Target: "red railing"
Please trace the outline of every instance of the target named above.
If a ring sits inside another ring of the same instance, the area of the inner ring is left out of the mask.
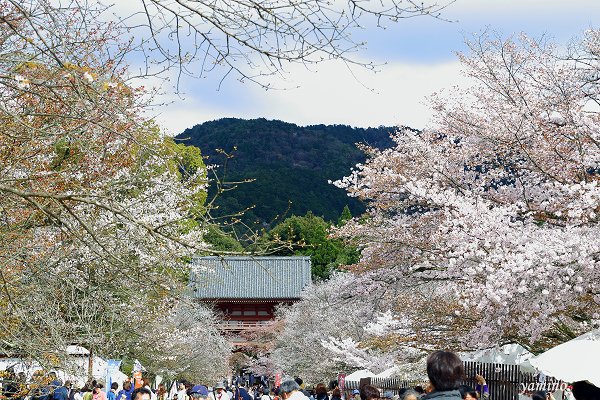
[[[229,321],[224,321],[217,327],[222,331],[226,332],[237,331],[242,331],[251,329],[262,328],[273,322],[269,320],[263,321],[243,321],[231,320]]]

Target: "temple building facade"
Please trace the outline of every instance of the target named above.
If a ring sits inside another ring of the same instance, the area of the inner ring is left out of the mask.
[[[245,344],[243,332],[247,330],[253,330],[274,320],[276,306],[283,304],[291,304],[299,300],[303,289],[311,284],[311,269],[310,258],[297,256],[289,257],[272,256],[266,257],[235,256],[231,257],[197,257],[193,259],[190,280],[190,288],[198,301],[213,304],[216,309],[222,313],[223,319],[219,329],[227,335],[234,344],[240,346]]]

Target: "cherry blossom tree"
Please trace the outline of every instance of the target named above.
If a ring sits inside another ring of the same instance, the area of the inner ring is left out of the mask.
[[[355,271],[379,269],[408,287],[435,282],[454,303],[454,316],[465,325],[461,340],[464,347],[479,347],[509,341],[545,347],[550,339],[559,341],[595,326],[600,322],[599,264],[600,256],[598,213],[600,209],[599,169],[600,161],[600,123],[598,90],[600,30],[586,31],[582,40],[564,55],[556,45],[523,37],[505,40],[486,34],[469,43],[470,54],[459,56],[467,74],[474,84],[467,88],[456,88],[432,98],[437,111],[434,127],[418,132],[402,128],[394,137],[396,148],[382,151],[367,149],[370,159],[337,184],[370,204],[367,214],[348,223],[339,230],[338,235],[359,241],[363,249],[361,261]]]
[[[139,0],[128,5],[129,13],[120,22],[131,29],[137,39],[132,42],[137,50],[143,53],[147,69],[157,70],[176,67],[183,74],[203,77],[211,73],[224,78],[230,74],[238,79],[255,83],[267,88],[273,86],[269,79],[276,75],[283,76],[291,64],[310,66],[328,60],[341,60],[348,65],[377,69],[375,64],[361,60],[356,54],[367,45],[358,36],[362,27],[368,24],[384,29],[386,25],[403,19],[421,16],[443,18],[443,10],[451,4],[453,0],[436,1],[390,0],[375,2],[349,0],[340,2],[317,0],[244,2],[227,0],[219,2],[193,1]],[[147,59],[149,53],[155,54]]]
[[[184,298],[163,318],[158,318],[143,329],[144,333],[141,340],[134,348],[143,350],[136,355],[144,366],[155,373],[165,377],[184,379],[194,382],[219,382],[229,375],[229,360],[231,356],[232,346],[220,332],[217,327],[219,320],[216,314],[207,306]]]
[[[370,336],[364,328],[371,322],[375,322],[378,314],[379,307],[383,307],[384,299],[384,292],[378,290],[378,285],[349,273],[336,273],[327,281],[316,283],[304,291],[302,300],[289,307],[279,310],[282,327],[270,356],[275,370],[293,376],[300,376],[307,382],[317,383],[327,379],[334,379],[338,372],[367,368],[381,372],[393,361],[394,355],[383,352],[376,346],[368,346],[367,340]]]
[[[44,358],[47,364],[58,363],[66,345],[76,343],[89,347],[93,354],[120,355],[148,333],[137,328],[152,324],[157,316],[170,315],[187,275],[185,262],[192,254],[223,254],[203,242],[204,226],[211,222],[205,198],[206,172],[199,156],[163,138],[147,114],[155,89],[141,87],[141,78],[162,77],[175,65],[180,74],[203,75],[215,69],[269,87],[266,77],[284,71],[287,63],[313,64],[330,58],[360,64],[350,56],[359,45],[349,34],[361,19],[373,17],[377,24],[415,15],[439,16],[446,4],[392,1],[374,4],[350,1],[347,8],[321,1],[241,3],[229,0],[218,3],[147,0],[127,4],[128,12],[117,17],[103,2],[34,0],[0,0],[0,219],[0,351],[6,354]]]
[[[145,90],[128,85],[126,68],[118,61],[128,49],[121,42],[119,29],[92,20],[86,9],[53,7],[50,3],[40,2],[35,8],[5,0],[0,6],[0,193],[0,351],[8,355],[31,356],[55,361],[63,355],[66,345],[76,343],[102,354],[121,354],[129,339],[137,335],[134,327],[153,319],[146,311],[164,312],[170,308],[186,275],[185,257],[211,249],[203,241],[202,219],[204,215],[206,172],[199,155],[194,169],[186,149],[162,137],[152,122],[143,118]]]

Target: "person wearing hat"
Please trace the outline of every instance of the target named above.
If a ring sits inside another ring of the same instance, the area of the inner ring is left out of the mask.
[[[205,400],[208,398],[209,394],[207,387],[203,385],[197,385],[193,386],[190,392],[190,397],[195,400]]]
[[[353,389],[351,393],[352,395],[352,399],[355,400],[360,400],[360,391],[357,389]]]
[[[208,400],[230,400],[229,394],[225,391],[225,387],[223,383],[217,383],[214,387],[212,392],[208,395]]]

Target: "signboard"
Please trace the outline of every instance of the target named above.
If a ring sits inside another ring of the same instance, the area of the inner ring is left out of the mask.
[[[345,382],[346,374],[344,373],[339,373],[337,377],[338,385],[342,398],[345,398]]]
[[[281,384],[281,375],[280,373],[276,373],[275,378],[275,387],[279,387]]]
[[[105,379],[107,391],[108,389],[109,391],[112,383],[113,382],[118,380],[119,373],[119,369],[121,364],[121,360],[117,360],[109,359],[108,361],[107,359],[106,375]]]

